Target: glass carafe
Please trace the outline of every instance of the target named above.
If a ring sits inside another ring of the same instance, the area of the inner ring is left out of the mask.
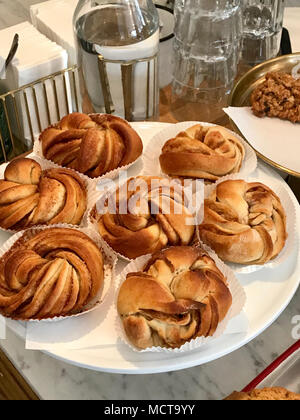
[[[84,112],[111,113],[132,121],[155,119],[158,114],[159,93],[158,74],[159,26],[158,14],[152,0],[80,0],[74,15],[74,28],[77,41],[77,48],[80,79],[80,87],[82,99],[82,108]]]

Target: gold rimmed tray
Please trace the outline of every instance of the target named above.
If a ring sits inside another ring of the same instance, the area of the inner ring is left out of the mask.
[[[300,52],[292,54],[281,56],[263,63],[253,68],[240,78],[234,87],[229,98],[228,106],[233,107],[246,107],[250,106],[250,98],[252,93],[265,79],[265,75],[269,72],[282,72],[291,73],[295,66],[300,63]],[[257,156],[273,167],[295,177],[300,177],[300,172],[294,170],[284,166],[279,163],[274,161],[254,148],[241,132],[232,119],[230,119],[231,126],[233,127],[234,131],[238,132],[251,146],[256,152]],[[299,126],[299,132],[300,130],[300,124]]]

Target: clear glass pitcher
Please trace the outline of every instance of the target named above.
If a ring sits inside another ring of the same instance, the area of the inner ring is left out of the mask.
[[[152,0],[80,0],[74,15],[74,28],[77,41],[77,49],[83,112],[112,113],[125,118],[130,121],[135,121],[156,118],[158,114],[159,94],[158,74],[159,22],[158,14]]]

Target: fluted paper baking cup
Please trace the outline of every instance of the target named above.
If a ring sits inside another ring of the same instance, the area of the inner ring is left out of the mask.
[[[98,203],[101,199],[103,208],[103,213],[98,213],[97,208],[97,203],[91,207],[87,218],[88,222],[88,226],[92,229],[97,233],[102,244],[104,246],[109,250],[109,252],[115,255],[115,257],[126,262],[130,262],[134,260],[119,253],[112,248],[102,236],[99,231],[98,224],[99,217],[104,214],[108,210],[104,206],[105,200],[115,193],[117,189],[125,185],[128,181],[128,179],[120,185],[115,185],[107,190],[105,194],[100,195],[98,198]],[[203,220],[203,206],[201,206],[198,212],[195,211],[194,216],[196,218],[195,225],[200,224]],[[192,189],[193,193],[192,196],[192,200],[195,204],[196,196],[196,192],[194,192],[194,183],[192,180]],[[165,175],[160,175],[164,179],[174,182],[174,180],[169,177]],[[201,202],[205,201],[204,200],[204,183],[203,186],[203,190],[201,190],[202,197]],[[137,178],[136,176],[131,178]]]
[[[119,167],[114,170],[110,171],[99,177],[93,178],[92,178],[73,169],[68,168],[57,164],[50,160],[46,159],[44,155],[43,156],[42,144],[38,137],[36,138],[34,142],[33,149],[33,155],[39,157],[39,158],[48,161],[46,162],[51,162],[51,164],[55,166],[52,167],[68,169],[72,170],[83,177],[88,181],[92,181],[91,180],[96,182],[96,184],[100,181],[106,179],[116,179],[120,174],[120,173],[128,170],[134,165],[139,164],[143,165],[143,162],[142,155],[140,156],[134,161],[127,165],[120,167]],[[55,128],[55,125],[51,126]],[[50,128],[52,127],[47,127]]]
[[[96,181],[88,178],[82,174],[77,172],[77,174],[85,185],[87,196],[87,207],[85,212],[79,225],[76,226],[82,227],[86,227],[88,224],[88,216],[91,208],[95,205],[99,198],[101,194],[97,190],[97,185]],[[50,169],[56,169],[59,167],[52,162],[31,154],[26,158],[36,161],[41,167],[43,171]],[[3,179],[4,175],[5,169],[7,165],[0,165],[0,179]],[[13,234],[21,231],[19,230],[5,229],[0,226],[0,230],[6,231]],[[71,168],[67,170],[72,171]],[[61,167],[58,168],[63,169]],[[64,169],[68,168],[63,168]]]
[[[17,241],[25,235],[28,238],[32,237],[39,232],[48,229],[60,228],[67,229],[76,230],[83,233],[93,240],[101,251],[104,257],[104,281],[103,286],[94,299],[88,304],[77,314],[47,318],[40,320],[32,319],[23,321],[30,322],[43,323],[55,322],[84,315],[93,311],[103,304],[111,288],[114,287],[115,279],[115,273],[117,262],[117,260],[114,254],[110,253],[108,249],[104,247],[99,239],[98,235],[95,234],[94,230],[88,227],[74,227],[73,225],[63,224],[56,224],[58,225],[46,226],[38,226],[17,233],[7,240],[0,249],[0,259],[8,252],[10,251]],[[23,320],[20,318],[11,318],[17,320]],[[8,315],[7,318],[10,318]]]
[[[205,127],[213,127],[217,126],[214,124],[196,121],[187,121],[171,125],[156,134],[151,140],[145,150],[143,158],[144,160],[144,164],[143,175],[156,175],[165,176],[161,169],[160,160],[159,160],[163,147],[167,141],[177,136],[181,132],[195,125],[200,124]],[[245,150],[245,157],[239,172],[240,175],[246,176],[254,172],[257,166],[257,157],[254,151],[242,137],[228,129],[224,127],[228,131],[234,136],[240,140]]]
[[[153,347],[142,350],[135,347],[129,340],[124,330],[123,324],[117,310],[117,302],[120,289],[126,278],[129,273],[144,271],[142,270],[151,257],[151,255],[147,255],[139,258],[129,263],[117,278],[116,283],[115,307],[118,315],[116,321],[116,327],[121,340],[129,346],[133,351],[141,353],[149,352],[158,353],[176,353],[180,354],[198,349],[204,345],[212,342],[212,341],[226,333],[226,329],[230,320],[241,314],[246,303],[246,294],[243,288],[235,276],[232,270],[220,260],[213,250],[204,244],[201,244],[201,248],[215,261],[217,267],[227,279],[229,289],[232,295],[232,305],[224,320],[220,323],[215,333],[212,337],[199,337],[188,342],[179,348],[171,349],[172,348]]]
[[[270,261],[262,265],[248,264],[250,265],[241,265],[239,264],[226,262],[234,272],[247,274],[255,272],[264,268],[274,269],[283,263],[292,254],[296,241],[297,210],[294,202],[291,197],[291,193],[287,184],[282,181],[278,181],[277,179],[267,175],[260,176],[259,179],[251,176],[245,177],[241,177],[239,173],[233,175],[229,175],[219,180],[214,184],[205,186],[205,198],[209,197],[216,187],[219,184],[227,180],[234,180],[241,179],[247,182],[258,182],[264,184],[272,190],[279,198],[286,214],[286,221],[287,239],[284,247],[277,257]],[[199,229],[197,229],[197,236],[199,241],[201,242],[199,233]],[[204,209],[201,210],[204,214]]]

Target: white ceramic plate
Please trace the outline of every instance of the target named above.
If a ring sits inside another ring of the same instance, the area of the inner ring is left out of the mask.
[[[271,270],[265,268],[257,272],[249,274],[237,274],[245,290],[248,299],[243,313],[249,324],[247,333],[226,334],[198,350],[188,353],[172,355],[168,354],[144,353],[140,354],[133,351],[121,342],[116,346],[109,346],[78,350],[70,350],[46,352],[50,356],[74,365],[98,371],[125,374],[149,374],[179,370],[207,363],[224,356],[242,347],[260,334],[274,322],[289,304],[299,285],[300,279],[300,265],[299,252],[300,218],[299,205],[291,190],[286,187],[297,206],[297,243],[293,252],[285,262],[278,268]],[[142,137],[146,146],[151,137],[167,125],[156,123],[135,123],[134,127]],[[259,163],[258,167],[253,176],[276,179],[280,183],[285,183],[279,175],[264,164]],[[24,338],[26,333],[25,324],[9,320],[7,323],[8,327]],[[141,167],[137,166],[130,168],[129,175],[134,176],[140,173]],[[8,233],[0,231],[0,246],[9,237]],[[119,271],[124,267],[125,263],[119,262]]]

